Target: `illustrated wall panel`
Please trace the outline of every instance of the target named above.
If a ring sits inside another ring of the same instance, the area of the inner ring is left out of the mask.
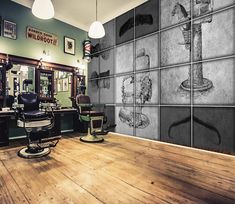
[[[190,146],[191,140],[190,136],[191,128],[191,116],[190,107],[161,107],[161,131],[160,135],[161,137],[161,141],[169,142],[171,143],[183,145]]]
[[[115,67],[115,71],[116,75],[118,73],[130,72],[134,70],[134,44],[132,43],[129,43],[116,47],[115,60],[116,60]]]
[[[115,111],[115,117],[116,129],[115,131],[122,134],[134,135],[134,107],[122,106],[116,106]]]
[[[94,57],[93,55],[91,62],[89,63],[88,74],[88,78],[97,78],[99,73],[99,57]]]
[[[189,63],[191,59],[190,46],[191,39],[189,35],[190,35],[190,26],[191,24],[189,22],[189,28],[187,28],[187,30],[182,31],[182,26],[179,27],[179,26],[166,31],[161,32],[161,66],[166,66],[174,64],[187,63]]]
[[[235,54],[235,9],[233,8],[212,15],[208,17],[202,18],[193,22],[193,26],[194,36],[193,40],[194,42],[193,50],[194,54],[194,61],[199,61],[203,59],[207,59]]]
[[[200,148],[228,153],[235,152],[235,125],[234,127],[235,121],[235,108],[194,108],[194,119],[193,123],[194,137],[194,146]]]
[[[100,98],[99,93],[98,80],[92,80],[88,82],[88,94],[90,98],[92,104],[93,103],[99,103]]]
[[[191,87],[190,80],[189,72],[191,68],[190,64],[185,66],[182,66],[173,68],[161,69],[161,104],[167,104],[165,105],[174,104],[188,104],[188,106],[191,102],[191,97],[190,85]]]
[[[105,110],[104,108],[104,112],[107,118],[106,127],[111,126],[109,125],[114,125],[115,123],[115,106],[111,105],[113,106],[106,105]]]
[[[145,3],[139,6],[135,9],[135,37],[137,38],[141,36],[143,36],[147,34],[152,33],[159,30],[159,0],[150,0]]]
[[[159,140],[160,138],[159,130],[160,126],[159,121],[159,109],[158,107],[154,107],[138,106],[135,109],[135,124],[136,136],[150,139]]]
[[[100,74],[101,76],[99,77],[107,77],[114,74],[115,65],[114,50],[115,49],[110,49],[105,51],[104,51],[100,53]]]
[[[159,55],[158,34],[154,34],[145,38],[138,39],[136,42],[136,48],[135,50],[136,52],[135,57],[136,55],[135,61],[136,59],[136,66],[135,64],[136,70],[142,70],[152,68],[159,67]]]
[[[109,78],[103,78],[99,80],[99,84],[100,98],[100,103],[106,103],[113,104],[114,102],[114,78],[107,77]]]
[[[210,62],[198,63],[193,65],[195,69],[202,69],[202,74],[204,75],[198,74],[194,74],[193,81],[193,85],[198,91],[195,90],[193,94],[193,104],[209,104],[214,105],[212,104],[220,105],[218,104],[229,105],[235,105],[235,59],[233,58],[224,60],[218,60]]]
[[[134,75],[127,75],[123,76],[119,76],[115,78],[115,103],[129,104],[133,104],[134,102]]]
[[[190,20],[191,14],[191,0],[161,0],[161,28],[165,28],[179,23],[185,22]]]
[[[109,48],[114,46],[116,42],[115,27],[115,20],[112,20],[104,24],[105,34],[105,36],[104,37],[100,39],[100,44],[101,50]]]
[[[202,2],[199,0],[193,0],[194,5],[193,3],[194,10],[193,8],[194,13],[193,11],[193,16],[194,18],[197,17],[204,15],[208,14],[207,13],[206,11],[208,10],[213,11],[218,11],[216,10],[220,9],[231,6],[231,5],[235,4],[235,0],[212,0],[208,1],[211,2],[210,6],[208,6],[205,2],[205,4],[201,6],[200,2]]]
[[[136,74],[135,85],[135,103],[139,105],[154,104],[159,104],[159,72],[161,71],[157,70],[155,71],[149,71]]]
[[[120,44],[134,39],[134,10],[131,10],[116,18],[116,44]]]

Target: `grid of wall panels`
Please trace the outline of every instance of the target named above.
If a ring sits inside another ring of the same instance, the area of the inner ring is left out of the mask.
[[[229,153],[235,153],[235,87],[235,0],[150,0],[136,8],[108,22],[104,25],[106,33],[105,37],[100,40],[92,40],[92,45],[96,47],[96,52],[92,54],[92,60],[88,67],[89,77],[88,93],[93,103],[104,103],[113,114],[108,122],[117,124],[116,132],[126,134],[188,146]]]

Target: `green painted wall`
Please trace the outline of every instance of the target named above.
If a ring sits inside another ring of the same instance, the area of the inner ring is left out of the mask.
[[[78,59],[81,60],[82,58],[82,43],[87,37],[87,32],[80,29],[67,24],[55,19],[46,20],[42,20],[35,17],[31,14],[31,9],[27,8],[9,0],[0,0],[0,16],[4,19],[15,22],[17,25],[17,39],[15,40],[9,39],[2,36],[0,38],[0,52],[25,57],[36,59],[40,59],[43,53],[43,49],[49,50],[51,57],[50,62],[58,63],[73,66],[75,66]],[[26,26],[30,26],[38,29],[44,31],[57,35],[59,39],[59,45],[57,46],[49,45],[29,39],[26,38]],[[64,35],[76,39],[76,52],[75,56],[64,53]]]

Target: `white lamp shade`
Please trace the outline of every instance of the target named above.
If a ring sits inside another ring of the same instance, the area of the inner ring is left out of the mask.
[[[54,17],[54,8],[52,3],[51,0],[35,0],[32,7],[32,11],[33,15],[41,19],[49,19]]]
[[[92,23],[89,29],[88,36],[91,38],[97,39],[101,38],[105,36],[105,31],[103,26],[101,22],[97,21],[96,21]]]

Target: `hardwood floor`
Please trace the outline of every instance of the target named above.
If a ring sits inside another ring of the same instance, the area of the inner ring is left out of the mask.
[[[132,204],[144,203],[235,203],[235,157],[171,145],[159,142],[154,142],[127,137],[118,136],[115,134],[109,134],[105,139],[105,143],[95,144],[81,143],[76,135],[65,136],[53,150],[49,156],[44,158],[28,160],[17,157],[17,151],[21,148],[18,146],[14,146],[7,148],[0,148],[0,204],[11,203],[79,203],[86,203],[90,204],[95,203],[134,203]]]

